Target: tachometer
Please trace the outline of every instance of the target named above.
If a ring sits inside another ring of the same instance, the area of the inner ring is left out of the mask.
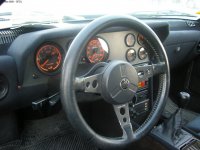
[[[59,47],[54,44],[46,44],[42,46],[38,49],[38,50],[36,54],[36,61],[37,67],[38,67],[40,71],[47,73],[51,73],[55,72],[60,68],[62,59],[61,51],[60,51]]]
[[[91,63],[95,63],[105,61],[107,59],[109,50],[108,43],[107,45],[106,41],[101,38],[97,37],[96,37],[92,39],[91,39],[87,45],[86,48],[86,56],[89,62]]]

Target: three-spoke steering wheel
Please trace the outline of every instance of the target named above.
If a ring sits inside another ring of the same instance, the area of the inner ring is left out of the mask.
[[[158,37],[156,35],[148,26],[137,19],[133,17],[124,15],[120,15],[116,16],[104,16],[95,20],[90,23],[80,31],[71,44],[65,58],[62,70],[61,93],[62,103],[69,120],[76,129],[80,131],[101,148],[119,147],[124,146],[139,139],[148,133],[153,127],[159,118],[165,105],[166,99],[168,95],[170,78],[168,59],[164,48]],[[87,76],[77,77],[75,76],[81,55],[90,39],[95,36],[103,30],[114,26],[122,26],[136,31],[144,35],[148,40],[152,47],[152,51],[156,58],[156,63],[148,65],[136,67],[127,62],[119,60],[115,60],[108,63],[103,63],[95,65],[103,68],[101,72],[95,74],[91,74],[96,67],[92,68]],[[105,101],[112,104],[123,132],[122,137],[114,138],[102,136],[96,133],[86,122],[82,116],[79,109],[75,93],[78,91],[82,91],[92,93],[99,93]],[[130,120],[128,103],[134,96],[137,91],[138,82],[146,80],[154,75],[158,75],[159,85],[157,94],[154,105],[149,115],[142,125],[135,131],[133,131]],[[143,76],[138,76],[139,71],[143,73]]]

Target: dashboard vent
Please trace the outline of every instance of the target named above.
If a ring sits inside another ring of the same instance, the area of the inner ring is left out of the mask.
[[[23,30],[21,29],[9,29],[7,30],[1,30],[0,33],[0,45],[4,44],[8,44],[13,42],[16,37],[23,33]]]

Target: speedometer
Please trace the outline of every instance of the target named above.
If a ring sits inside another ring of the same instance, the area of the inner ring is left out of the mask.
[[[45,73],[51,73],[55,72],[59,69],[61,65],[62,57],[60,50],[58,46],[54,44],[46,44],[42,46],[38,49],[38,50],[36,54],[36,64],[40,71],[44,72]]]
[[[92,39],[91,39],[87,45],[86,48],[86,56],[89,62],[91,63],[95,63],[104,61],[108,58],[108,54],[109,50],[108,45],[105,40],[101,39],[103,38],[96,37]]]

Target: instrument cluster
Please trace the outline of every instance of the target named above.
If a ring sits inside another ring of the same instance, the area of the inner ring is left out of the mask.
[[[119,40],[114,41],[114,37],[113,38],[106,39],[103,34],[100,35],[95,37],[89,41],[85,49],[85,53],[83,54],[81,58],[80,63],[93,63],[104,62],[114,59],[108,56],[118,49],[115,46],[114,48],[110,46],[112,44],[110,43],[117,44],[123,44],[126,48],[124,49],[123,47],[123,53],[126,61],[127,61],[133,64],[137,57],[140,61],[143,61],[148,58],[148,53],[146,49],[146,41],[143,35],[142,34],[138,34],[134,32],[129,32],[131,33],[127,33],[124,37],[123,40],[119,41]]]
[[[131,31],[129,32],[120,32],[116,33],[114,32],[110,33],[106,33],[100,34],[92,38],[87,44],[85,48],[85,50],[81,57],[80,62],[80,64],[88,64],[86,63],[94,64],[100,62],[107,62],[111,60],[115,60],[115,59],[127,61],[132,64],[137,64],[146,61],[148,57],[148,53],[146,49],[146,44],[144,36],[138,33]],[[64,51],[59,44],[51,42],[47,43],[45,43],[40,46],[36,51],[35,59],[35,63],[39,71],[40,71],[45,74],[49,75],[53,75],[59,73],[60,73],[61,68],[64,56]],[[67,48],[68,49],[70,44],[68,44],[65,51],[67,52]]]

